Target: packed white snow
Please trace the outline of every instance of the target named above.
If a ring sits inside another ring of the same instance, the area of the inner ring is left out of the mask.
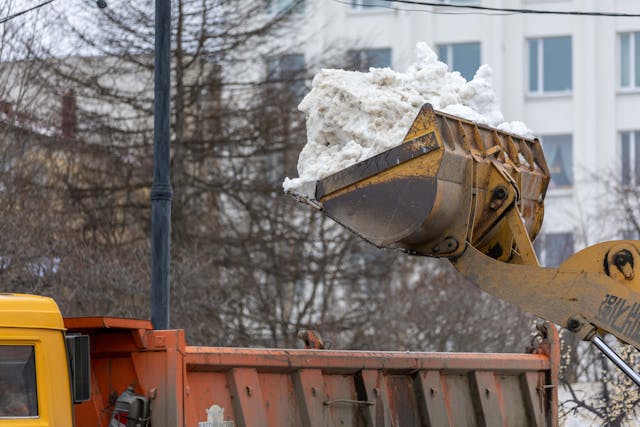
[[[420,108],[425,103],[431,103],[434,109],[526,137],[531,137],[532,133],[523,122],[504,122],[497,97],[492,87],[492,69],[487,65],[482,65],[477,71],[473,79],[467,82],[458,72],[449,72],[446,64],[438,61],[437,56],[425,43],[418,43],[416,47],[417,61],[404,73],[395,71],[389,68],[372,68],[366,73],[333,69],[322,69],[313,80],[312,89],[297,107],[306,114],[307,143],[300,153],[297,166],[299,177],[294,179],[286,178],[283,185],[285,191],[313,199],[316,181],[354,164],[401,144]]]

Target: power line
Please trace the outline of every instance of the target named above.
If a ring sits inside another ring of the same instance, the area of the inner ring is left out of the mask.
[[[381,0],[390,4],[394,3],[423,6],[434,6],[444,8],[474,10],[488,12],[498,12],[496,13],[487,13],[493,15],[518,14],[564,15],[579,16],[612,17],[630,17],[639,18],[640,14],[620,13],[612,12],[568,11],[560,11],[531,9],[509,8],[503,8],[475,5],[464,5],[445,3],[424,1],[412,0]],[[481,12],[475,12],[445,13],[443,14],[481,14]],[[412,11],[419,11],[390,7],[392,6],[378,6],[390,9]],[[428,12],[437,14],[438,12],[421,9],[420,11]],[[363,7],[377,7],[375,6],[367,6],[363,5]],[[334,0],[342,3],[343,1]]]
[[[0,18],[0,24],[6,23],[7,22],[15,18],[40,8],[55,1],[56,0],[48,0],[44,2],[34,6],[30,8],[2,18]]]
[[[499,13],[494,13],[479,11],[470,11],[466,12],[462,11],[458,12],[450,11],[437,11],[430,9],[420,8],[422,9],[413,8],[409,8],[403,7],[403,8],[384,5],[372,5],[360,4],[359,6],[363,8],[382,8],[392,10],[410,12],[419,12],[432,14],[439,15],[474,15],[497,16],[508,16],[516,14],[511,12]],[[337,3],[352,6],[354,5],[354,0],[331,0]]]

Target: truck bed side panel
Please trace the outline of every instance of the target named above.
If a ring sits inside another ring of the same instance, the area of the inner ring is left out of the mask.
[[[217,405],[224,409],[224,418],[235,426],[318,426],[493,426],[555,426],[557,398],[554,390],[558,357],[541,354],[424,353],[226,348],[186,346],[183,331],[155,331],[135,324],[129,329],[121,322],[108,325],[82,322],[73,318],[73,329],[91,334],[93,373],[93,401],[82,403],[76,410],[77,425],[107,425],[113,398],[131,384],[137,393],[151,398],[153,427],[197,427],[199,422],[207,420],[207,409]]]

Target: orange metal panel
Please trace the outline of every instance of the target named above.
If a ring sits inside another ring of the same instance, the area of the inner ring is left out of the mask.
[[[304,427],[314,427],[327,425],[325,418],[325,409],[323,403],[326,399],[324,385],[324,381],[321,369],[299,369],[293,374],[297,401],[301,416],[301,425]]]
[[[291,374],[287,373],[277,373],[259,372],[258,377],[264,401],[264,406],[268,425],[273,426],[283,426],[290,425],[301,426],[302,422],[300,416],[301,409],[294,387],[294,380]]]
[[[151,330],[153,327],[150,320],[132,319],[109,317],[76,317],[74,318],[64,318],[64,324],[67,329],[79,330],[82,329],[100,329],[109,328],[132,329],[136,329]]]
[[[390,411],[394,424],[392,426],[419,425],[420,419],[420,414],[416,403],[417,397],[413,385],[413,375],[388,375],[386,379],[388,386]]]
[[[76,425],[78,427],[82,425],[91,426],[96,426],[109,425],[102,421],[104,415],[103,411],[105,398],[103,397],[99,382],[94,371],[92,369],[91,384],[91,400],[74,406],[74,416],[76,420]],[[83,424],[79,424],[77,420],[82,420]]]
[[[284,426],[289,425],[302,426],[302,422],[301,413],[302,409],[296,394],[294,383],[294,374],[272,372],[258,372],[258,378],[264,401],[264,406],[267,417],[267,424],[271,426]]]
[[[476,412],[476,406],[469,379],[468,373],[453,373],[444,375],[445,390],[446,398],[449,402],[450,415],[454,426],[478,426]]]
[[[93,382],[93,400],[76,407],[77,426],[108,425],[114,398],[132,384],[136,392],[151,397],[153,427],[191,427],[207,419],[206,410],[215,404],[225,409],[225,419],[234,422],[234,426],[388,426],[423,425],[427,426],[476,425],[526,425],[555,426],[554,409],[557,404],[555,389],[559,356],[553,333],[547,346],[540,346],[542,354],[485,354],[336,351],[186,347],[183,331],[155,331],[147,328],[146,322],[94,318],[71,321],[67,324],[91,335]]]
[[[500,400],[503,406],[504,424],[508,426],[519,425],[532,426],[533,422],[528,411],[529,404],[526,400],[526,392],[523,390],[522,375],[496,375],[496,379],[502,394]],[[542,373],[536,373],[539,375]]]
[[[197,426],[199,421],[207,421],[206,409],[216,404],[225,409],[225,418],[229,417],[233,418],[232,403],[232,398],[229,392],[230,388],[226,372],[203,372],[191,371],[185,377],[188,384],[188,389],[185,389],[185,426]]]
[[[547,329],[548,337],[541,345],[541,351],[548,355],[550,362],[549,370],[545,372],[545,377],[539,387],[551,396],[542,396],[545,411],[548,415],[549,421],[554,426],[558,426],[558,393],[560,365],[560,343],[558,331],[552,323],[546,322],[549,326]]]
[[[322,403],[327,407],[328,413],[328,424],[332,426],[343,426],[348,427],[364,425],[364,416],[361,410],[361,405],[357,395],[353,376],[341,373],[329,375],[325,373],[324,378],[325,384],[326,400]]]
[[[268,426],[263,397],[257,371],[251,368],[232,368],[228,374],[230,388],[236,423],[237,427],[266,427]]]
[[[422,424],[430,427],[443,426],[454,426],[450,416],[450,410],[449,401],[445,399],[445,394],[442,382],[440,371],[422,371],[417,374],[415,383],[418,394],[417,404],[421,412]]]
[[[434,353],[400,352],[346,351],[334,351],[234,348],[214,347],[197,347],[187,346],[185,350],[185,360],[190,370],[225,370],[231,367],[258,367],[264,370],[276,370],[287,369],[291,371],[302,368],[320,369],[336,373],[354,373],[364,369],[381,369],[391,372],[413,372],[424,369],[429,370],[444,369],[463,372],[475,369],[507,373],[508,372],[516,373],[525,370],[549,370],[549,358],[543,355],[492,353]]]
[[[521,378],[523,383],[522,388],[527,412],[527,416],[534,425],[539,427],[546,425],[545,418],[545,393],[548,393],[543,387],[544,380],[543,376],[535,372],[526,372]]]
[[[130,385],[134,386],[137,393],[142,393],[135,369],[131,357],[111,357],[107,358],[97,357],[92,355],[92,393],[91,400],[75,406],[76,426],[108,426],[112,408],[116,398],[121,393]]]
[[[387,427],[392,425],[388,392],[388,387],[386,379],[381,371],[367,369],[361,372],[360,376],[362,379],[363,387],[365,392],[363,396],[359,396],[360,400],[370,401],[372,405],[365,406],[365,417],[367,421],[367,425],[378,427]]]
[[[182,369],[178,369],[182,361],[180,355],[171,349],[165,352],[157,351],[132,353],[131,357],[138,381],[138,386],[144,396],[155,396],[151,401],[151,409],[154,416],[154,426],[178,426],[184,423],[182,411],[183,407],[183,396]]]
[[[475,388],[472,392],[476,397],[474,400],[478,405],[481,410],[481,420],[485,426],[505,426],[505,421],[503,411],[501,407],[502,397],[498,392],[495,376],[494,372],[480,371],[475,371],[472,377]]]

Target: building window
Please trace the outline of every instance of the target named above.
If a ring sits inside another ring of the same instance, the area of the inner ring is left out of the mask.
[[[621,183],[626,186],[640,186],[640,131],[626,131],[620,133],[621,147],[620,153],[621,165]]]
[[[619,83],[621,88],[636,88],[640,87],[640,32],[635,32],[631,33],[624,33],[619,35],[619,48],[620,68]]]
[[[378,49],[370,49],[352,50],[348,51],[349,62],[349,66],[352,70],[364,72],[368,71],[370,67],[378,68],[391,67],[391,48],[380,48]]]
[[[574,250],[574,243],[573,234],[569,232],[564,232],[562,233],[549,233],[540,235],[536,240],[534,246],[539,259],[543,266],[550,267],[556,267],[558,266],[572,255]]]
[[[371,8],[389,8],[389,2],[385,0],[351,0],[351,7],[354,8],[370,9]]]
[[[303,54],[287,54],[275,57],[271,57],[267,59],[267,80],[278,83],[282,89],[288,88],[298,99],[302,98],[306,92],[305,81],[305,62]]]
[[[572,90],[572,49],[570,36],[559,37],[537,38],[528,40],[529,61],[529,93],[542,93],[567,92]]]
[[[573,163],[572,134],[566,134],[564,135],[548,135],[541,138],[543,148],[550,172],[551,177],[550,188],[556,188],[571,187],[573,184]]]
[[[481,59],[481,48],[479,42],[471,42],[469,43],[461,43],[443,44],[437,46],[438,55],[440,60],[448,65],[449,69],[453,71],[457,71],[468,81],[472,80],[476,72],[480,65]]]
[[[270,13],[275,14],[284,13],[290,11],[294,13],[303,13],[305,6],[305,0],[267,0],[267,9]]]

